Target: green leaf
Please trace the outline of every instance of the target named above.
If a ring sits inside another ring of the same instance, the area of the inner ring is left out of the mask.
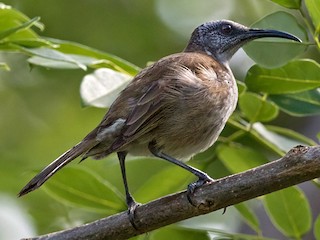
[[[257,121],[265,122],[270,121],[278,116],[278,108],[275,104],[256,94],[248,92],[245,93],[241,94],[239,98],[239,106],[241,110],[250,121],[251,122],[259,122]]]
[[[319,38],[320,30],[320,5],[319,0],[305,0],[305,4],[309,14],[312,20],[314,27],[315,25],[316,33]]]
[[[39,21],[40,17],[36,17],[31,20],[26,16],[20,12],[11,8],[11,7],[0,3],[0,39],[3,39],[0,43],[0,49],[10,51],[11,49],[10,43],[15,43],[17,44],[22,43],[27,44],[25,43],[31,44],[34,46],[39,46],[40,42],[43,44],[48,45],[49,43],[39,37],[30,27],[35,26],[42,30],[44,29],[43,25]]]
[[[268,143],[272,144],[278,149],[282,150],[283,153],[289,151],[289,150],[295,146],[304,144],[307,143],[300,138],[293,138],[293,135],[288,134],[284,134],[284,131],[280,133],[274,132],[274,128],[270,127],[271,126],[266,126],[260,123],[254,123],[252,127],[254,131],[251,132],[257,132],[258,134],[259,135],[254,134],[254,136],[257,140],[262,142],[265,141],[270,142]],[[279,155],[283,156],[283,154]]]
[[[38,56],[33,56],[28,59],[28,63],[32,65],[39,66],[51,69],[79,69],[79,66],[76,64],[72,63],[68,61],[63,61],[46,58]]]
[[[182,169],[177,168],[177,166],[170,166],[159,172],[155,174],[150,178],[134,192],[134,196],[142,202],[145,202],[156,199],[163,196],[167,195],[186,188],[188,183],[189,183],[192,176],[189,172]]]
[[[263,198],[265,207],[268,214],[273,224],[284,234],[288,237],[293,237],[297,239],[300,239],[302,235],[309,231],[311,227],[311,220],[312,218],[309,204],[307,199],[304,194],[299,188],[295,187],[291,187],[286,189],[272,193],[267,195]]]
[[[249,43],[243,48],[246,52],[255,62],[264,67],[270,68],[279,67],[283,65],[298,55],[305,51],[307,45],[285,39],[273,38],[263,38]],[[257,28],[273,29],[285,31],[295,35],[303,41],[307,41],[307,34],[304,28],[299,25],[296,20],[295,17],[285,12],[277,12],[269,15],[260,20],[252,25],[252,27]]]
[[[5,30],[0,32],[0,40],[5,38],[13,34],[14,34],[19,31],[28,29],[29,28],[34,25],[36,24],[34,23],[40,20],[40,17],[36,17],[32,19],[31,20],[24,23],[16,27]]]
[[[263,146],[269,149],[275,153],[279,156],[284,156],[286,151],[284,149],[283,151],[283,146],[280,147],[270,140],[271,138],[269,133],[267,137],[266,138],[265,133],[266,129],[265,129],[263,124],[259,123],[254,123],[253,127],[255,128],[251,129],[250,134],[253,138]],[[261,131],[262,133],[259,132]]]
[[[113,102],[121,91],[125,88],[132,78],[130,75],[105,68],[101,68],[96,70],[92,73],[87,75],[84,77],[80,87],[80,92],[82,100],[85,105],[91,105],[97,107],[110,107]]]
[[[290,129],[284,128],[277,126],[269,125],[265,125],[266,129],[273,132],[292,139],[299,141],[297,145],[305,144],[310,145],[316,145],[318,144],[311,139],[295,131]]]
[[[126,208],[122,195],[110,184],[92,172],[78,167],[66,167],[63,171],[58,173],[44,185],[44,188],[47,193],[59,201],[68,205],[86,209],[90,211],[111,214],[118,212]]]
[[[320,88],[315,89],[307,91],[293,94],[279,95],[269,95],[269,99],[271,100],[281,108],[281,110],[291,115],[296,116],[300,116],[319,115],[320,113]]]
[[[314,235],[316,239],[316,240],[320,240],[320,216],[319,214],[314,224]]]
[[[16,47],[18,48],[22,51],[31,55],[34,55],[43,59],[43,66],[45,66],[45,59],[57,61],[75,65],[77,67],[84,70],[87,70],[87,65],[91,64],[95,59],[89,57],[72,54],[66,54],[56,50],[52,49],[46,47],[34,48]],[[36,63],[40,65],[42,64],[39,62],[37,63],[35,59],[31,59],[29,63]]]
[[[11,8],[11,6],[0,3],[0,22],[2,23],[0,26],[0,30],[3,30],[3,27],[7,26],[2,22],[14,22],[17,24],[21,23],[22,22],[26,22],[30,20],[26,15],[15,9]],[[43,24],[39,22],[35,22],[34,25],[42,31],[44,29],[44,25]]]
[[[96,68],[106,67],[116,71],[128,74],[133,76],[136,75],[140,68],[131,63],[116,56],[88,47],[77,43],[49,38],[45,39],[38,36],[35,32],[29,28],[34,25],[43,31],[43,25],[39,21],[38,17],[31,20],[26,16],[18,11],[11,9],[11,7],[0,3],[0,39],[6,39],[0,43],[0,49],[6,51],[14,51],[26,53],[30,55],[29,63],[40,66],[50,68],[57,68],[74,69],[79,68],[85,70],[89,67]]]
[[[217,148],[217,153],[219,158],[228,169],[233,173],[237,173],[256,167],[268,162],[266,158],[263,154],[259,152],[254,150],[254,149],[243,146],[228,145],[224,144],[220,144]]]
[[[276,3],[284,7],[294,9],[299,9],[301,5],[301,0],[271,0],[271,1]]]
[[[280,94],[300,92],[320,87],[320,66],[317,62],[310,60],[295,60],[280,68],[274,69],[268,69],[255,65],[249,69],[246,77],[245,82],[249,90],[257,92],[262,92],[272,94]]]
[[[186,229],[169,226],[169,227],[162,228],[151,233],[151,240],[156,240],[171,239],[196,240],[200,240],[198,239],[205,240],[209,240],[210,239],[206,231],[196,230],[190,229]]]
[[[235,233],[230,233],[230,229],[226,230],[222,230],[218,229],[221,228],[221,224],[218,224],[213,227],[200,226],[198,229],[186,227],[182,228],[174,228],[171,226],[163,228],[160,229],[152,232],[151,234],[151,238],[152,240],[163,239],[189,239],[182,235],[177,235],[177,238],[174,237],[170,237],[175,235],[174,231],[177,229],[181,231],[193,231],[201,233],[201,232],[209,234],[210,238],[208,239],[223,240],[276,240],[269,238],[263,237],[260,235],[256,236],[254,235]],[[170,232],[166,230],[168,235],[157,235],[157,231],[162,232],[162,230],[167,229],[167,228],[171,230],[173,228],[173,232],[170,231]],[[206,237],[199,235],[192,235],[189,237],[195,237],[195,239],[207,239]],[[160,236],[162,237],[157,238],[153,238],[153,234],[156,234],[156,237]],[[170,233],[174,234],[170,236]]]
[[[69,69],[73,69],[80,68],[85,70],[88,67],[95,68],[99,68],[103,67],[112,69],[112,70],[132,76],[136,75],[140,69],[136,66],[120,58],[77,43],[55,39],[50,38],[46,38],[46,41],[52,45],[51,48],[36,48],[33,49],[16,46],[17,49],[21,50],[21,49],[32,56],[28,61],[32,64],[44,67],[63,69],[61,68]],[[50,49],[53,47],[55,49]]]
[[[10,71],[10,67],[5,63],[4,62],[0,62],[0,70]]]
[[[246,87],[246,85],[242,82],[237,80],[236,82],[237,82],[238,91],[238,95],[241,95],[244,91],[245,93]]]
[[[47,38],[47,40],[59,46],[55,49],[67,54],[72,54],[81,55],[97,59],[97,61],[92,63],[94,67],[102,67],[99,64],[103,63],[103,67],[107,67],[112,69],[116,71],[122,72],[133,76],[137,74],[140,70],[140,68],[133,64],[125,60],[111,54],[103,52],[87,46],[78,43],[67,41],[50,38]]]
[[[254,212],[253,212],[251,208],[248,207],[246,203],[240,203],[233,206],[239,211],[239,212],[248,225],[255,231],[258,233],[261,233],[260,226],[258,218]]]
[[[53,48],[57,47],[57,46],[46,40],[41,38],[24,38],[20,37],[22,38],[14,39],[15,38],[10,39],[10,42],[16,45],[18,45],[24,47],[30,48],[47,47]]]

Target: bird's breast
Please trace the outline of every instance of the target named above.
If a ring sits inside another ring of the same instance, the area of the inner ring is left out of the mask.
[[[189,68],[182,68],[179,73],[175,83],[175,87],[168,92],[168,103],[164,104],[167,106],[164,110],[161,124],[156,131],[157,141],[163,147],[163,151],[177,158],[188,160],[191,156],[208,148],[216,141],[218,137],[236,106],[238,95],[236,83],[234,78],[230,70],[217,69],[200,66],[196,72]]]

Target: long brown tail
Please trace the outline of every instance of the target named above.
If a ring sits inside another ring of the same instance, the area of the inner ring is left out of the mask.
[[[50,164],[46,167],[43,170],[27,183],[27,185],[20,191],[18,195],[19,197],[24,195],[38,188],[45,182],[60,169],[67,164],[90,149],[96,144],[93,140],[84,140],[67,151]]]

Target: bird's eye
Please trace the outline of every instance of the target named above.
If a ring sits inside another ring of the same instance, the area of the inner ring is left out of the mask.
[[[229,24],[224,24],[223,26],[222,24],[221,30],[223,34],[230,34],[232,30],[232,26]]]

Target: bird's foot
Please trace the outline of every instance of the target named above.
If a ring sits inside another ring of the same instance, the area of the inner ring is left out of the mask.
[[[198,181],[194,182],[189,184],[187,190],[187,198],[190,204],[196,207],[196,205],[192,199],[192,197],[197,188],[198,188],[204,185],[205,184],[212,182],[214,182],[214,179],[213,179],[206,174],[204,173],[203,175],[199,176],[199,177]]]
[[[131,196],[128,198],[127,198],[128,214],[129,220],[134,229],[138,230],[137,226],[135,222],[135,212],[138,206],[142,205],[141,204],[136,202]]]

